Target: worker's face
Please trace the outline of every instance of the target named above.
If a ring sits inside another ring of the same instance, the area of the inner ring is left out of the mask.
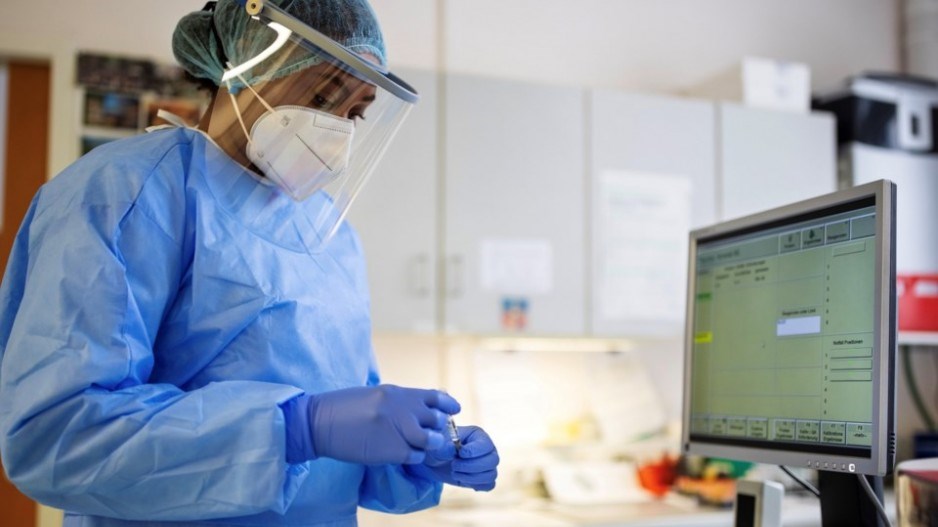
[[[301,106],[329,113],[338,117],[355,120],[365,118],[368,106],[375,100],[376,92],[375,86],[358,78],[336,65],[326,62],[305,69],[295,74],[269,82],[260,91],[262,97],[272,106]]]

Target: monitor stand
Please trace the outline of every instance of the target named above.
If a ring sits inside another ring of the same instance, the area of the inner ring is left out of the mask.
[[[854,526],[859,527],[886,527],[880,518],[875,507],[860,483],[856,474],[822,471],[818,472],[821,507],[821,526],[826,527]],[[883,498],[883,481],[881,477],[871,476],[865,476],[881,502]]]

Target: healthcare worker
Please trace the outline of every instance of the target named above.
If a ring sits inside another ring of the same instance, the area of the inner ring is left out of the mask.
[[[372,10],[364,0],[221,0],[181,19],[173,38],[174,53],[188,73],[218,86],[198,129],[174,127],[97,147],[44,186],[35,197],[15,241],[0,291],[0,451],[10,481],[35,500],[66,511],[66,526],[163,525],[237,525],[354,526],[358,506],[399,514],[438,504],[443,483],[489,491],[495,484],[498,455],[490,438],[480,427],[460,427],[458,451],[446,432],[447,418],[461,407],[445,392],[381,385],[370,340],[369,304],[362,253],[357,237],[342,218],[417,96],[409,86],[387,71],[384,44]]]

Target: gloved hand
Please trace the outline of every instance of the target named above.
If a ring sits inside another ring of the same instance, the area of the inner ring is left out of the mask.
[[[351,388],[299,397],[295,404],[301,406],[305,403],[305,422],[309,435],[296,441],[301,452],[290,451],[290,441],[302,432],[295,416],[298,412],[287,409],[288,462],[323,457],[368,465],[391,464],[411,464],[424,462],[427,449],[437,449],[449,442],[445,433],[448,416],[460,412],[459,402],[442,391],[407,388],[390,385]]]
[[[481,428],[474,426],[457,427],[462,447],[457,451],[452,442],[448,441],[442,447],[429,450],[423,463],[405,466],[405,470],[414,475],[426,479],[469,488],[479,491],[488,491],[495,488],[499,458],[495,445],[489,435]]]

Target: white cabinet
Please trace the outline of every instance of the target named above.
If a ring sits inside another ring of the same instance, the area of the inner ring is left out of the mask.
[[[835,190],[835,143],[833,119],[825,114],[795,114],[698,100],[582,89],[404,70],[400,75],[416,86],[422,97],[351,211],[350,220],[361,234],[368,262],[374,325],[377,332],[624,336],[676,336],[684,330],[687,230]],[[524,317],[504,306],[524,306]]]
[[[523,332],[531,334],[585,334],[585,263],[586,259],[584,94],[582,89],[539,85],[455,75],[446,78],[444,147],[445,157],[444,240],[446,269],[444,310],[447,332],[502,333],[504,302],[523,303],[526,313]]]
[[[581,335],[585,333],[585,253],[584,100],[582,90],[461,76],[446,76],[443,120],[439,113],[436,76],[426,72],[400,71],[402,77],[416,86],[422,97],[350,212],[349,220],[359,231],[368,261],[374,327],[377,332],[447,332],[495,334],[504,332],[504,302],[524,303],[523,328],[510,329],[511,333]],[[443,174],[439,174],[440,155],[444,155]],[[445,133],[438,133],[439,122],[445,121]]]
[[[714,104],[704,101],[596,90],[592,92],[590,108],[591,170],[591,214],[592,237],[591,264],[591,332],[598,336],[675,335],[683,331],[686,289],[687,235],[689,229],[712,223],[715,218],[716,124]]]
[[[421,98],[404,123],[350,211],[349,220],[359,232],[367,259],[374,329],[380,332],[411,332],[426,333],[436,331],[437,304],[438,206],[438,118],[437,75],[429,72],[403,70],[396,72],[417,90]]]
[[[803,114],[751,108],[731,103],[720,103],[719,108],[719,145],[721,172],[721,217],[727,220],[834,191],[836,187],[836,150],[835,121],[832,115],[824,113]]]

